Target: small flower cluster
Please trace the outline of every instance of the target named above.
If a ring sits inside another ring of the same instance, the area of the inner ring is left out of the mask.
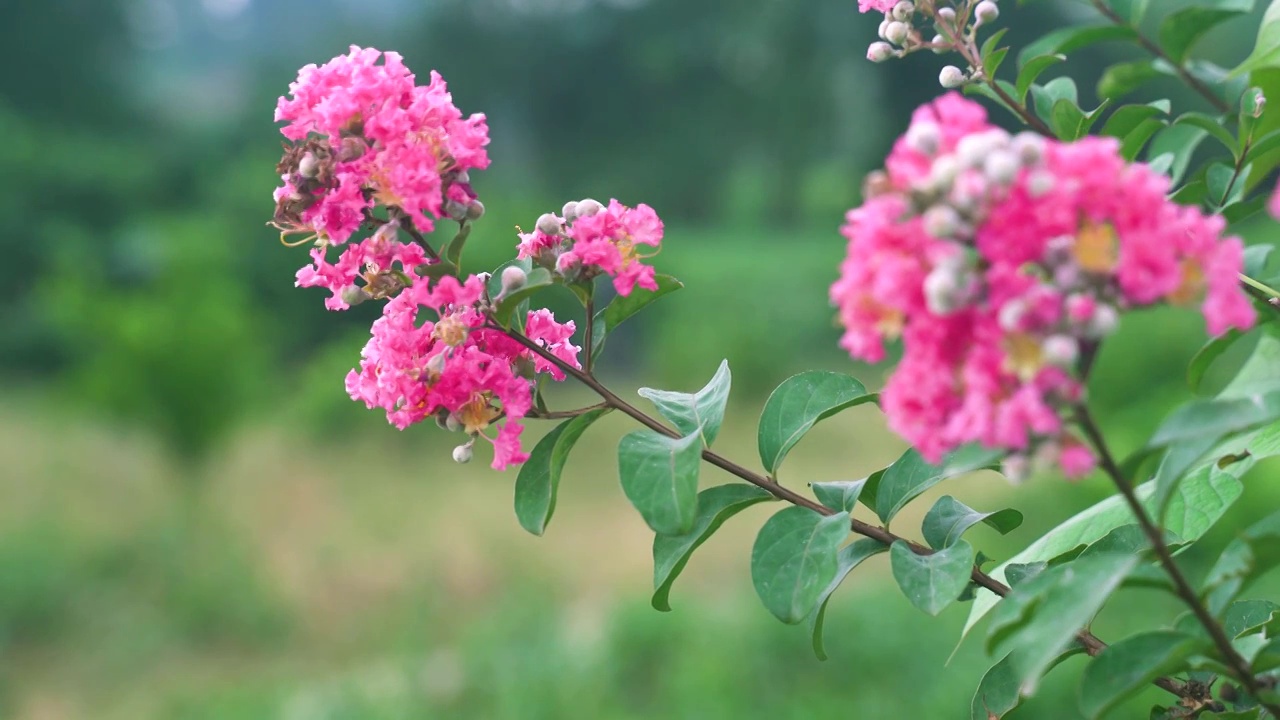
[[[531,409],[533,382],[537,373],[548,373],[558,380],[565,379],[562,372],[502,331],[486,325],[486,315],[492,306],[483,277],[469,276],[463,283],[448,275],[434,284],[422,278],[387,302],[382,316],[373,323],[371,338],[363,350],[359,369],[348,373],[345,388],[353,399],[386,411],[389,421],[401,429],[431,417],[448,430],[465,432],[471,438],[453,453],[459,463],[469,460],[476,437],[491,441],[495,447],[492,467],[500,470],[528,459],[518,442],[524,426],[519,422]],[[527,313],[525,336],[570,366],[579,367],[577,356],[580,348],[568,342],[575,331],[574,322],[558,323],[547,309]],[[506,418],[492,440],[483,431],[501,418]],[[435,321],[419,317],[425,307],[435,314]],[[505,277],[504,285],[519,286],[517,278]]]
[[[1223,237],[1224,219],[1168,201],[1169,180],[1143,164],[1126,164],[1114,139],[1091,138],[1066,144],[1028,133],[1013,136],[989,124],[983,107],[952,93],[918,109],[906,134],[897,141],[883,171],[868,177],[864,205],[849,212],[843,230],[849,251],[830,294],[845,329],[841,344],[855,358],[877,362],[884,357],[884,342],[902,336],[905,354],[884,389],[882,405],[892,428],[932,460],[970,441],[1012,452],[1006,468],[1016,480],[1031,468],[1057,465],[1071,478],[1092,470],[1094,455],[1066,427],[1071,411],[1082,399],[1081,360],[1115,329],[1122,311],[1157,303],[1200,304],[1211,334],[1252,325],[1254,310],[1236,282],[1244,260],[1240,240]]]
[[[995,21],[1000,15],[996,0],[950,0],[859,0],[859,10],[863,13],[874,11],[884,13],[884,19],[878,29],[881,40],[870,44],[866,58],[877,63],[904,56],[917,50],[928,49],[941,53],[951,50],[969,51],[972,56],[976,52],[975,35],[978,28]],[[948,65],[940,72],[939,81],[944,88],[956,88],[975,78],[980,69],[967,72],[956,66]],[[916,23],[917,14],[933,22],[936,33],[928,42]]]
[[[443,79],[433,71],[428,85],[419,86],[397,53],[352,47],[348,55],[340,56],[322,66],[306,65],[276,108],[276,120],[289,123],[281,131],[290,142],[277,169],[284,183],[275,191],[276,209],[273,223],[284,235],[299,234],[316,243],[311,254],[314,265],[298,271],[297,285],[327,287],[333,294],[325,303],[331,309],[343,309],[366,296],[383,297],[401,287],[413,268],[426,261],[420,249],[400,244],[395,237],[402,220],[419,232],[430,232],[436,218],[476,219],[484,212],[470,184],[469,171],[488,167],[488,128],[483,114],[465,118],[452,102]],[[372,238],[346,247],[335,264],[327,260],[328,248],[344,245],[365,222],[375,222],[370,213],[375,206],[387,207],[388,221]]]
[[[562,278],[566,283],[587,282],[602,274],[610,276],[619,295],[629,295],[636,286],[651,290],[657,290],[654,269],[640,261],[654,254],[640,255],[640,246],[659,247],[663,236],[663,223],[652,208],[642,203],[632,209],[612,199],[607,207],[592,199],[567,202],[560,215],[546,213],[537,220],[534,232],[519,234],[518,254]]]

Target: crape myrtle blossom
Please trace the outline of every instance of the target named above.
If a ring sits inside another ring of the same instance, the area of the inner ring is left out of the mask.
[[[521,420],[532,408],[533,382],[537,373],[547,372],[560,381],[564,374],[500,330],[486,326],[485,311],[489,303],[483,278],[472,275],[462,283],[450,275],[434,283],[423,277],[387,302],[382,316],[373,323],[372,336],[362,352],[359,369],[349,372],[345,386],[351,398],[386,412],[389,421],[400,429],[433,417],[444,427],[467,433],[472,439],[455,453],[455,460],[466,461],[475,438],[482,437],[494,444],[493,468],[499,469],[528,460],[520,445]],[[577,358],[580,348],[569,343],[575,329],[574,322],[558,323],[547,309],[527,313],[526,336],[572,367],[580,367]],[[501,418],[502,423],[493,439],[484,432]]]
[[[868,177],[863,205],[850,211],[842,230],[848,241],[847,256],[830,294],[845,331],[840,344],[855,358],[873,362],[884,359],[886,341],[902,338],[904,356],[883,390],[882,405],[891,426],[933,462],[961,444],[974,442],[1012,452],[1005,467],[1016,480],[1033,467],[1058,466],[1071,478],[1088,474],[1096,461],[1091,451],[1067,428],[1072,409],[1084,399],[1079,361],[1115,329],[1122,311],[1162,303],[1199,306],[1211,334],[1252,325],[1255,312],[1236,281],[1244,260],[1241,241],[1224,236],[1224,219],[1167,200],[1169,180],[1144,165],[1125,162],[1114,139],[1093,137],[1067,144],[1028,133],[1013,136],[989,124],[983,107],[952,92],[918,109],[907,132],[896,142],[883,171]]]
[[[637,286],[650,290],[657,290],[654,268],[640,262],[656,252],[640,255],[640,246],[659,247],[663,236],[664,225],[652,207],[644,204],[629,208],[612,199],[607,207],[592,199],[567,202],[559,216],[548,212],[539,218],[533,231],[519,234],[518,255],[521,259],[529,259],[569,282],[586,282],[601,274],[610,275],[617,293],[626,297]]]
[[[314,241],[313,265],[298,271],[297,285],[326,287],[332,294],[325,304],[331,309],[344,309],[361,296],[355,286],[359,278],[370,296],[379,297],[426,260],[419,250],[399,243],[394,228],[402,219],[418,232],[430,232],[436,218],[475,219],[484,210],[470,184],[469,171],[488,167],[488,129],[484,114],[465,116],[455,107],[443,79],[433,71],[427,84],[419,86],[397,53],[351,47],[350,52],[321,66],[306,65],[290,88],[290,95],[279,99],[275,115],[288,141],[278,169],[283,183],[275,192],[276,208],[273,224],[285,235],[300,234],[305,238],[295,244]],[[343,249],[335,262],[330,261],[328,249],[342,246],[367,222],[373,222],[371,212],[378,205],[387,209],[388,222],[375,238]]]

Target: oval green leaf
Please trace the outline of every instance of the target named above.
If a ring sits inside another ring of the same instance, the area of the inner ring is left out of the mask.
[[[931,548],[939,549],[952,545],[972,526],[981,522],[1003,534],[1007,534],[1021,525],[1024,518],[1019,511],[1009,508],[998,511],[985,513],[976,511],[951,496],[944,496],[937,501],[924,518],[922,529],[923,536]]]
[[[827,507],[837,512],[842,511],[852,512],[864,488],[868,483],[868,478],[854,481],[841,481],[812,483],[811,486],[818,501]]]
[[[676,535],[688,533],[693,529],[697,516],[697,487],[701,456],[701,434],[696,430],[685,438],[673,439],[649,430],[639,430],[624,436],[620,441],[618,453],[620,481],[625,494],[650,527],[657,533]]]
[[[865,560],[888,549],[888,547],[876,540],[869,538],[861,538],[842,548],[838,554],[838,568],[836,576],[829,586],[824,590],[819,599],[818,607],[810,617],[810,628],[813,649],[819,660],[827,660],[824,644],[823,633],[826,609],[830,598],[850,572]]]
[[[1002,456],[1001,452],[986,449],[976,445],[969,445],[960,448],[946,456],[938,465],[931,465],[914,449],[909,450],[883,472],[874,495],[874,510],[881,520],[887,523],[910,501],[933,486],[950,477],[985,468],[993,468],[995,462]]]
[[[661,612],[670,611],[669,596],[673,583],[683,570],[695,550],[704,542],[728,519],[751,505],[773,499],[771,494],[757,486],[741,484],[730,484],[709,488],[698,494],[698,513],[696,523],[690,532],[677,535],[656,534],[653,545],[655,591],[651,601],[653,607]]]
[[[785,623],[792,624],[799,623],[814,612],[823,594],[835,578],[839,568],[838,552],[841,544],[850,533],[849,513],[824,516],[804,507],[794,506],[779,511],[764,524],[753,546],[751,564],[752,580],[758,596],[768,610]]]
[[[974,550],[967,542],[960,540],[949,547],[930,554],[918,554],[904,541],[899,540],[893,544],[890,550],[891,567],[894,577],[907,599],[920,610],[935,616],[959,597],[967,587],[973,570]]]
[[[653,402],[661,415],[674,424],[679,431],[686,435],[700,430],[706,447],[710,447],[718,435],[723,419],[731,385],[731,375],[727,360],[720,364],[716,373],[706,386],[694,394],[645,388],[639,389],[639,395]]]
[[[1110,645],[1086,667],[1082,678],[1080,708],[1085,717],[1092,719],[1099,717],[1125,699],[1142,689],[1158,677],[1182,669],[1188,656],[1208,650],[1206,641],[1201,638],[1170,630],[1159,630],[1134,635]]]
[[[816,423],[843,410],[863,403],[875,401],[877,396],[868,392],[861,382],[850,376],[828,371],[810,371],[791,377],[776,388],[767,400],[759,421],[758,440],[759,453],[764,466],[770,475],[774,475],[791,449]]]
[[[681,289],[683,285],[680,281],[670,275],[658,274],[654,276],[658,290],[648,290],[637,286],[626,296],[618,295],[604,308],[596,313],[594,320],[592,350],[594,355],[598,356],[603,348],[607,335],[628,319],[661,297]]]
[[[611,409],[600,408],[571,419],[559,425],[540,440],[531,452],[529,458],[522,466],[516,480],[514,491],[514,502],[517,519],[523,528],[534,535],[542,536],[554,512],[559,484],[564,466],[573,447],[586,429]]]

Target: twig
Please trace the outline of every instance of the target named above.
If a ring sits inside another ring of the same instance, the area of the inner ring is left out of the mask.
[[[1275,717],[1280,717],[1280,705],[1263,701],[1260,697],[1261,687],[1247,662],[1234,648],[1222,627],[1213,617],[1189,583],[1174,560],[1161,530],[1153,521],[1136,496],[1133,487],[1119,467],[1111,453],[1100,430],[1086,407],[1082,405],[1077,409],[1077,422],[1098,453],[1101,465],[1126,501],[1152,546],[1162,567],[1173,583],[1177,595],[1188,607],[1208,633],[1212,641],[1237,680]]]
[[[593,341],[594,319],[594,286],[592,286],[588,296],[584,303],[585,311],[584,352],[584,367],[586,372],[589,373],[593,371]]]
[[[578,369],[549,353],[520,333],[511,333],[490,317],[489,328],[503,332],[593,391],[603,399],[603,405],[616,409],[653,431],[668,437],[679,438],[679,433],[625,401],[602,384],[590,373]],[[744,467],[708,449],[702,451],[703,460],[765,490],[777,498],[808,509],[825,516],[835,515],[835,511],[788,488],[781,485],[771,478]],[[854,533],[876,540],[887,546],[899,541],[904,542],[917,555],[930,555],[936,551],[897,535],[884,528],[851,517],[850,525]],[[1010,593],[1009,587],[974,566],[970,575],[971,581],[1002,598]],[[1088,630],[1081,630],[1076,636],[1090,656],[1096,656],[1108,646]],[[1155,685],[1182,698],[1190,697],[1185,684],[1169,677],[1161,677],[1154,681]]]

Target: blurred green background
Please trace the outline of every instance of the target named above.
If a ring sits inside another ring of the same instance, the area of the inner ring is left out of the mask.
[[[0,717],[21,720],[515,718],[968,718],[970,693],[989,662],[971,640],[946,664],[966,611],[962,605],[930,620],[896,594],[881,557],[856,573],[835,598],[827,624],[830,662],[814,660],[804,629],[778,625],[756,602],[746,568],[751,538],[770,507],[746,513],[700,550],[677,585],[670,615],[650,610],[650,535],[617,489],[611,449],[628,424],[616,417],[598,425],[570,464],[557,516],[544,539],[522,534],[510,508],[514,474],[450,462],[451,439],[430,426],[398,432],[344,396],[341,378],[356,361],[376,307],[327,314],[320,293],[291,287],[304,251],[283,249],[269,227],[279,138],[271,111],[300,66],[342,54],[351,43],[401,51],[418,74],[441,70],[462,110],[489,114],[494,166],[475,178],[488,210],[467,248],[472,270],[491,268],[513,253],[514,227],[579,196],[651,203],[667,221],[667,243],[656,264],[688,285],[611,339],[604,371],[626,396],[638,385],[693,389],[727,356],[736,386],[722,440],[725,454],[749,462],[754,455],[753,420],[768,389],[799,368],[845,369],[878,386],[884,369],[852,366],[839,352],[825,293],[844,253],[840,219],[917,104],[937,94],[939,58],[926,54],[876,68],[862,58],[878,20],[857,15],[855,0],[451,0],[4,0],[0,31],[0,370]],[[1133,315],[1100,360],[1092,397],[1122,449],[1138,443],[1169,406],[1188,396],[1181,375],[1204,330],[1192,311]],[[1016,491],[992,474],[945,487],[982,510],[1016,503],[1029,521],[1008,539],[974,531],[987,554],[1005,558],[1045,529],[1106,494],[1106,484],[1044,478]],[[864,476],[903,449],[871,408],[823,424],[794,453],[783,480],[791,484]],[[1078,3],[1046,2],[1004,9],[1015,43],[1088,15]],[[1135,592],[1100,620],[1101,636],[1173,613],[1164,598]],[[1056,674],[1027,717],[1076,718],[1070,680],[1079,662]],[[1249,498],[1224,527],[1264,512],[1280,499],[1266,467],[1251,475]],[[1227,63],[1243,54],[1254,27],[1241,20],[1215,35],[1207,52]],[[1123,47],[1075,57],[1067,67],[1088,88],[1106,63],[1129,56]],[[909,534],[937,491],[894,524]],[[1274,240],[1263,224],[1246,230],[1253,243]],[[1150,91],[1196,105],[1171,84]],[[728,480],[707,467],[706,482]]]

